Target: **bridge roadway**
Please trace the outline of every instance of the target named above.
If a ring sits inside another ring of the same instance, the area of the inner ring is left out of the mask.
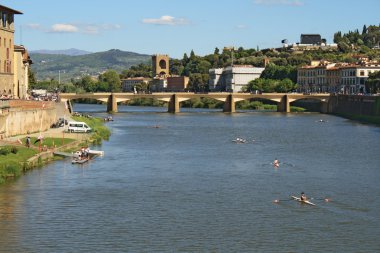
[[[328,110],[328,103],[330,98],[330,94],[313,94],[307,95],[295,93],[265,93],[261,94],[239,93],[216,92],[204,93],[176,92],[163,92],[159,93],[152,93],[148,94],[140,93],[135,94],[133,93],[85,93],[81,94],[73,93],[60,93],[60,101],[66,102],[71,100],[83,98],[99,100],[107,103],[107,112],[118,112],[117,103],[124,102],[138,98],[154,98],[158,100],[168,102],[168,112],[172,113],[176,113],[180,112],[180,102],[181,102],[195,98],[210,98],[224,102],[223,112],[227,112],[231,113],[235,112],[235,103],[244,100],[258,99],[265,100],[270,100],[277,103],[277,112],[290,112],[290,103],[297,100],[311,99],[321,101],[321,112],[325,114]]]

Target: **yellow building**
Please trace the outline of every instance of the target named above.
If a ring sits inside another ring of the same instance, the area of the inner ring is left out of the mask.
[[[13,65],[14,57],[14,14],[22,14],[21,12],[12,9],[5,6],[0,5],[0,97],[3,96],[13,97],[15,95],[14,71],[14,63]]]
[[[32,62],[28,53],[28,52],[24,46],[22,46],[14,45],[14,68],[13,95],[14,98],[26,99],[28,96],[27,97],[27,92],[29,88],[29,81],[28,77],[29,73],[29,67],[32,63]]]

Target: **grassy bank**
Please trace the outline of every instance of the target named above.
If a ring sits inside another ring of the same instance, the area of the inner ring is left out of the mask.
[[[39,149],[44,150],[44,149],[51,150],[54,148],[59,148],[65,145],[75,142],[77,140],[66,138],[44,138],[42,142],[34,142],[38,139],[35,137],[31,137],[31,147],[29,148],[22,146],[0,146],[0,184],[5,182],[8,178],[14,178],[20,176],[24,172],[33,168],[28,164],[28,160],[39,153]],[[111,133],[109,129],[104,126],[104,121],[98,118],[72,117],[77,121],[82,121],[87,123],[94,131],[85,142],[88,144],[93,144],[97,145],[101,143],[102,140],[108,140]],[[21,139],[22,143],[26,143],[25,138]],[[78,143],[78,149],[82,144],[84,143]],[[72,147],[69,151],[73,151]]]
[[[346,114],[338,113],[334,115],[357,121],[364,123],[374,124],[378,126],[380,126],[380,116],[372,116],[362,115]]]
[[[84,122],[93,129],[93,133],[92,133],[90,138],[89,141],[94,144],[97,145],[101,144],[102,140],[108,140],[111,134],[110,130],[104,125],[104,121],[103,119],[91,117],[91,118],[83,116],[72,116],[72,118],[76,121]]]

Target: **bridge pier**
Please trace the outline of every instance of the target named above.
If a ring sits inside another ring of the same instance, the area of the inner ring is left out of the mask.
[[[118,112],[116,96],[112,93],[111,94],[108,99],[107,104],[107,112],[114,112],[112,113]]]
[[[236,112],[235,105],[235,103],[234,98],[232,94],[231,94],[229,95],[228,95],[224,104],[223,111],[223,112],[232,113]]]
[[[290,112],[290,104],[289,100],[288,95],[284,95],[281,99],[281,101],[277,103],[277,112],[286,112],[286,113]]]
[[[71,115],[73,112],[72,103],[71,105],[71,100],[68,100],[63,103],[66,103],[65,107],[66,107]]]
[[[171,113],[177,113],[181,110],[178,109],[180,108],[179,103],[178,96],[177,98],[176,94],[173,94],[170,98],[168,105],[168,112]]]
[[[329,103],[325,101],[321,101],[320,112],[321,113],[328,113],[329,111]]]

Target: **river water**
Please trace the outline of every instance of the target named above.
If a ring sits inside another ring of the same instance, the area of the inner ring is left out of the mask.
[[[252,112],[225,114],[218,111],[184,109],[177,115],[165,113],[166,108],[120,107],[120,113],[114,115],[115,121],[107,123],[112,131],[111,139],[95,149],[105,150],[105,157],[95,159],[84,165],[73,165],[70,160],[59,161],[30,172],[13,182],[0,186],[0,252],[208,252],[380,252],[380,168],[379,164],[380,128],[322,114],[286,114],[266,112]],[[97,105],[77,105],[74,110],[102,117],[106,116],[105,107]],[[291,195],[299,195],[303,190],[317,206],[309,206],[289,199]],[[231,141],[237,137],[247,138],[248,144],[238,144]],[[276,157],[281,163],[277,170],[270,164]],[[278,204],[272,202],[279,198]],[[332,199],[327,203],[324,198]]]

